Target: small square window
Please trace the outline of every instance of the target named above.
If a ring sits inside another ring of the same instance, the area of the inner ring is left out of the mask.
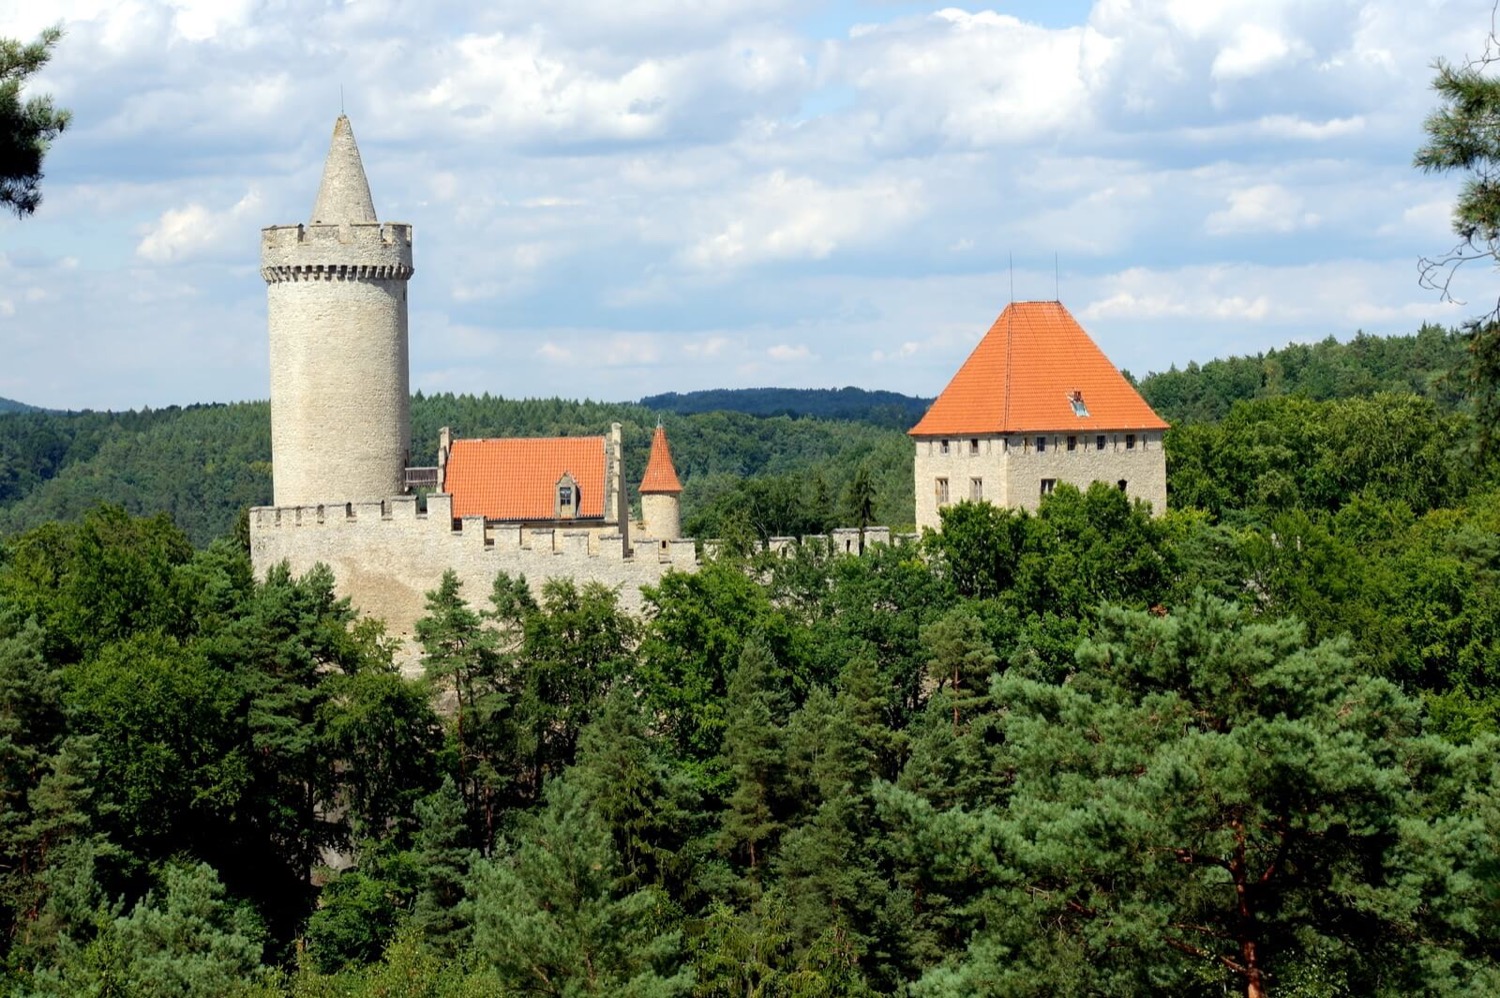
[[[1044,496],[1052,494],[1056,489],[1057,479],[1041,479],[1040,484],[1040,495]]]
[[[948,440],[945,439],[940,442],[940,453],[945,455],[949,453],[950,449],[950,445]]]
[[[982,478],[978,477],[972,477],[971,482],[970,499],[975,502],[982,501],[984,497],[983,492]]]
[[[1134,434],[1127,434],[1125,438],[1126,442],[1126,450],[1132,450],[1135,448],[1136,438]]]
[[[978,438],[972,438],[970,441],[970,455],[978,455],[980,452],[980,442]]]
[[[1077,437],[1072,435],[1071,435],[1066,438],[1066,447],[1069,452],[1076,450],[1077,444]]]
[[[1046,448],[1046,437],[1040,436],[1036,438],[1036,449],[1038,453],[1044,452]]]
[[[944,477],[935,479],[935,498],[938,504],[942,505],[948,503],[949,499],[949,494],[948,479]]]
[[[1096,438],[1096,450],[1101,450],[1105,449],[1106,443],[1106,435],[1098,435]]]
[[[564,485],[559,487],[558,492],[558,500],[560,505],[565,506],[571,506],[573,503],[573,490],[571,486]]]
[[[1122,492],[1127,492],[1127,480],[1119,480],[1117,483],[1117,488]]]

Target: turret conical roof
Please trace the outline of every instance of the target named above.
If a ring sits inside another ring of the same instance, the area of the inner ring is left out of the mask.
[[[370,222],[377,221],[373,200],[349,119],[342,113],[336,121],[326,162],[311,220],[313,224],[332,224]]]
[[[675,471],[663,426],[658,425],[655,431],[647,466],[640,487],[640,493],[663,493],[674,494],[682,492],[682,488]]]

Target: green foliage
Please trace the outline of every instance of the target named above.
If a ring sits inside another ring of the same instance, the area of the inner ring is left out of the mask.
[[[1319,402],[1386,394],[1413,394],[1433,402],[1446,412],[1462,405],[1462,386],[1449,376],[1464,360],[1464,338],[1459,332],[1426,323],[1413,335],[1374,336],[1361,332],[1344,344],[1330,336],[1314,344],[1293,344],[1252,356],[1230,357],[1147,375],[1136,387],[1157,413],[1173,424],[1215,422],[1224,419],[1238,402],[1291,396]]]
[[[249,995],[260,967],[263,934],[251,912],[228,899],[214,869],[204,864],[188,866],[169,865],[162,871],[160,896],[151,892],[126,915],[104,921],[93,940],[63,946],[57,966],[36,974],[29,993],[37,996],[118,995],[133,998],[214,998]]]
[[[1384,394],[1322,403],[1291,397],[1237,403],[1221,423],[1177,426],[1167,434],[1168,470],[1172,505],[1197,507],[1217,517],[1263,517],[1294,509],[1335,511],[1355,497],[1403,502],[1417,514],[1455,503],[1480,482],[1480,466],[1471,450],[1471,430],[1466,417],[1442,413],[1433,402],[1410,395]]]
[[[494,861],[481,864],[476,871],[474,945],[478,958],[495,968],[507,988],[555,996],[598,995],[635,995],[643,998],[687,994],[692,984],[691,970],[681,966],[681,937],[669,899],[656,888],[621,889],[621,863],[603,818],[588,806],[582,792],[566,779],[549,784],[544,808],[520,824],[512,847]]]
[[[997,764],[1013,775],[1001,807],[940,812],[916,796],[890,790],[885,797],[949,879],[964,869],[988,881],[982,925],[964,957],[929,975],[919,993],[1216,992],[1221,985],[1253,993],[1283,973],[1294,976],[1331,957],[1353,993],[1388,994],[1494,987],[1495,969],[1481,956],[1494,928],[1471,920],[1482,889],[1452,909],[1427,903],[1435,878],[1473,885],[1489,864],[1495,830],[1482,827],[1492,791],[1461,800],[1452,794],[1493,763],[1493,743],[1467,752],[1421,734],[1419,705],[1386,682],[1364,674],[1336,642],[1307,647],[1297,625],[1245,623],[1234,606],[1204,601],[1164,618],[1128,613],[1106,614],[1098,639],[1079,647],[1079,672],[1063,687],[1007,675],[994,684],[1004,748]],[[1450,834],[1452,848],[1430,850]]]
[[[304,936],[308,957],[321,972],[331,973],[348,966],[359,966],[377,962],[394,939],[410,904],[411,891],[400,883],[352,870],[340,874],[326,884],[320,894],[318,908],[309,919]]]
[[[41,201],[40,185],[43,160],[51,140],[63,131],[71,121],[69,111],[55,109],[49,96],[22,97],[22,91],[30,77],[43,68],[50,58],[52,49],[63,34],[59,27],[43,30],[37,42],[25,44],[9,39],[0,39],[0,117],[4,133],[0,140],[0,202],[21,217],[32,214]]]
[[[1494,40],[1493,29],[1483,58],[1461,66],[1438,60],[1432,86],[1439,96],[1440,105],[1424,122],[1426,141],[1415,154],[1415,165],[1425,172],[1461,172],[1466,176],[1452,212],[1452,225],[1461,242],[1444,257],[1423,261],[1423,283],[1446,295],[1453,269],[1472,258],[1494,262],[1500,252],[1500,184],[1495,171],[1500,162],[1500,131],[1496,125],[1500,102],[1500,84],[1490,70]],[[1490,444],[1500,420],[1500,323],[1494,310],[1466,324],[1464,339],[1468,354],[1461,369],[1462,383],[1473,398],[1475,412],[1485,443]]]
[[[1500,709],[1500,490],[1471,455],[1472,428],[1437,392],[1315,401],[1307,365],[1295,394],[1240,403],[1219,425],[1177,427],[1171,439],[1173,512],[1156,517],[1112,487],[1060,488],[1032,514],[961,502],[924,543],[871,546],[859,557],[816,544],[759,552],[757,527],[741,515],[743,549],[660,581],[637,620],[603,587],[498,576],[487,594],[442,579],[417,630],[425,680],[402,679],[380,626],[357,620],[326,570],[252,578],[244,546],[227,537],[195,552],[171,521],[106,509],[9,538],[0,555],[0,992],[120,992],[145,951],[156,981],[179,948],[189,969],[221,937],[265,942],[256,962],[226,952],[225,992],[266,997],[635,993],[719,995],[1162,993],[1206,996],[1244,988],[1248,932],[1272,994],[1485,993],[1499,952],[1495,728]],[[897,484],[910,503],[910,442],[884,430],[718,413],[673,423],[674,451],[707,510],[798,480],[797,499],[857,522]],[[418,400],[421,417],[483,432],[597,432],[613,416],[644,444],[652,426],[637,407],[445,397]],[[167,918],[163,870],[207,864],[223,879]],[[175,412],[139,422],[137,447],[200,416]],[[1235,864],[1258,873],[1248,919],[1233,905]],[[144,912],[192,930],[120,928]]]

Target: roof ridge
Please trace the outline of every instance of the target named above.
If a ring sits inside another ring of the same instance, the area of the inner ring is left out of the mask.
[[[1010,426],[1011,386],[1014,353],[1013,346],[1013,315],[1015,304],[1013,300],[1004,311],[1006,318],[1006,349],[1004,379],[1004,407],[1002,415],[1002,427]]]

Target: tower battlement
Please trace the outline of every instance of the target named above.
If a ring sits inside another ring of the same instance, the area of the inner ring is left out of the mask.
[[[414,272],[412,253],[412,226],[405,223],[359,223],[270,226],[262,230],[261,250],[262,276],[269,283],[288,281],[378,279],[408,279]]]

